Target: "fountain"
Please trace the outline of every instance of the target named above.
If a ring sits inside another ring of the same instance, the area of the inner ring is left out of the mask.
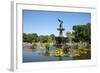
[[[62,27],[62,25],[63,21],[59,19],[58,20],[60,23],[59,28],[56,29],[59,31],[59,35],[60,36],[56,37],[56,41],[55,46],[58,48],[64,47],[66,44],[66,40],[67,38],[63,36],[63,31],[66,29]]]
[[[58,20],[60,23],[59,28],[56,29],[59,31],[59,36],[55,37],[55,43],[53,43],[55,44],[45,43],[45,45],[41,45],[44,44],[40,42],[36,44],[36,48],[35,51],[24,51],[23,54],[23,62],[33,62],[48,61],[57,61],[60,60],[58,61],[67,60],[72,60],[73,58],[74,57],[70,57],[68,53],[68,49],[69,49],[67,44],[66,46],[66,42],[67,38],[63,36],[63,31],[66,29],[62,27],[63,20],[62,22],[59,18]]]

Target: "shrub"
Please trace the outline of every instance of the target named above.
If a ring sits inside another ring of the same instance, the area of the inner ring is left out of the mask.
[[[80,49],[81,47],[80,43],[77,43],[77,44],[74,49]]]
[[[37,45],[36,43],[32,43],[31,49],[36,49]]]

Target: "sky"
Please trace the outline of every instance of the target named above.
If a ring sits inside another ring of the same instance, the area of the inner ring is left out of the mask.
[[[63,35],[65,36],[65,33],[69,31],[72,31],[73,26],[76,25],[81,25],[86,24],[90,22],[91,22],[91,13],[87,13],[73,12],[59,12],[49,11],[45,11],[29,10],[23,10],[23,16],[22,14],[23,20],[23,32],[26,33],[37,33],[39,35],[46,35],[55,34],[57,36],[59,35],[59,31],[57,31],[57,27],[58,29],[59,27],[60,22],[59,24],[58,20],[59,19],[63,21],[63,28],[65,28],[65,31],[63,31]]]

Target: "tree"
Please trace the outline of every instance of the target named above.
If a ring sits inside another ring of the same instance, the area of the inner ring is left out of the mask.
[[[32,35],[33,39],[32,41],[37,42],[38,40],[38,35],[35,33],[30,34]]]
[[[40,35],[39,37],[39,41],[42,43],[46,43],[48,40],[48,36],[46,35]]]
[[[25,33],[23,33],[23,42],[27,42],[27,34]]]
[[[55,39],[55,36],[56,35],[52,34],[50,36],[52,39],[52,43]]]
[[[40,35],[38,39],[39,39],[40,42],[45,43],[50,43],[55,39],[54,35],[49,35],[51,36],[47,35]]]
[[[32,43],[33,41],[36,42],[38,37],[39,36],[35,33],[28,33],[30,34],[23,33],[23,42],[27,42]]]
[[[66,35],[68,39],[68,42],[71,43],[72,42],[74,37],[73,32],[68,31],[67,33],[66,31]]]
[[[78,42],[80,41],[85,42],[89,42],[90,44],[91,36],[91,29],[90,28],[91,24],[89,23],[85,24],[87,25],[77,25],[73,26],[74,33],[75,37],[75,41]]]
[[[52,37],[48,36],[47,39],[48,37],[47,42],[50,43],[53,41]]]

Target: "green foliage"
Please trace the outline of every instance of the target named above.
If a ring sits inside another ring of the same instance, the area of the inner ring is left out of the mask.
[[[31,49],[36,49],[37,45],[36,43],[32,43]]]
[[[65,54],[63,50],[65,49],[62,48],[57,48],[56,53],[55,51],[55,56],[65,56]]]
[[[74,33],[75,37],[75,41],[78,42],[82,41],[85,42],[89,42],[90,44],[91,36],[91,28],[90,30],[91,24],[89,23],[85,25],[77,25],[73,26]]]
[[[52,34],[50,36],[52,39],[53,42],[55,40],[55,36],[56,35]]]
[[[46,36],[42,35],[39,36],[39,40],[42,44],[43,43],[47,42],[47,40]]]
[[[50,44],[48,43],[46,43],[45,46],[45,48],[49,49],[50,48]]]
[[[39,36],[35,33],[28,33],[30,34],[23,33],[23,42],[30,42],[28,43],[37,42],[46,43],[50,43],[54,41],[55,39],[55,35],[54,34],[48,35],[41,35]]]
[[[25,33],[23,33],[23,42],[27,42],[27,34]]]
[[[77,44],[74,49],[80,49],[81,48],[80,43],[77,43]]]
[[[49,36],[47,38],[47,42],[50,43],[54,40],[51,39],[53,38]]]
[[[68,41],[69,43],[73,41],[74,36],[73,33],[72,33],[68,31],[66,34],[66,35],[68,39]]]
[[[41,43],[50,43],[54,41],[55,40],[55,36],[52,34],[53,35],[48,36],[50,35],[40,35],[38,38]]]
[[[50,48],[50,44],[48,43],[45,44],[46,52],[45,50],[45,55],[48,56],[50,55],[49,48]]]
[[[36,42],[38,37],[39,36],[35,33],[28,33],[30,34],[23,33],[23,42],[27,42],[32,43],[33,41]]]
[[[80,51],[79,56],[73,56],[73,59],[76,60],[89,59],[91,59],[91,49],[89,48],[86,48],[78,50]]]

